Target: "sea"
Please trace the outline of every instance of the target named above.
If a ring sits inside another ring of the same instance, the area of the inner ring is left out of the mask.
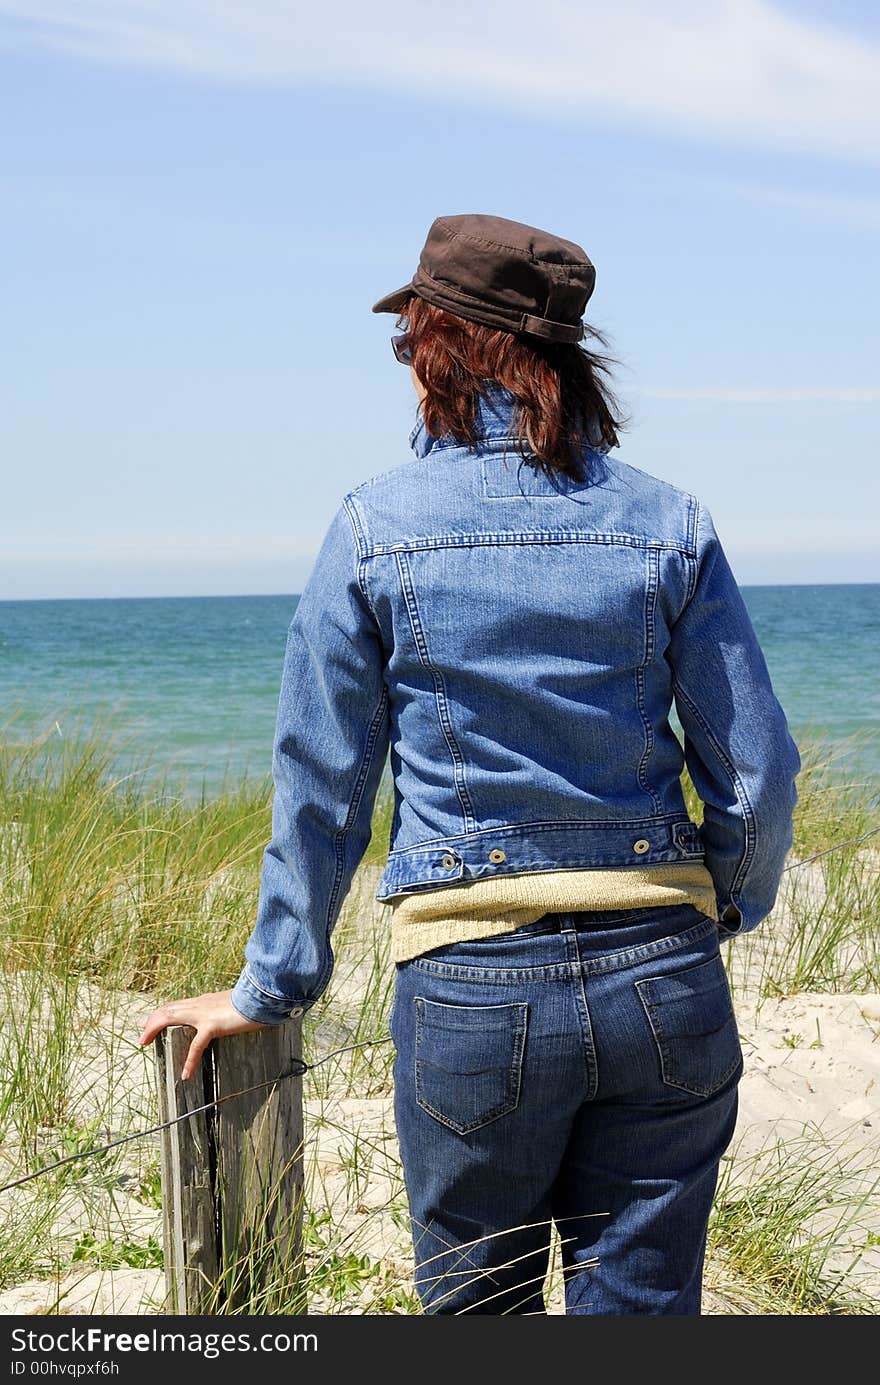
[[[87,729],[111,736],[114,772],[138,771],[161,779],[165,788],[195,802],[243,779],[266,781],[271,769],[271,751],[287,628],[297,605],[297,595],[266,596],[40,600],[0,602],[0,744],[73,739]],[[805,737],[820,744],[837,777],[867,785],[880,802],[880,588],[879,584],[745,585],[741,590],[763,650],[774,687],[799,747]],[[671,725],[682,734],[673,710]]]

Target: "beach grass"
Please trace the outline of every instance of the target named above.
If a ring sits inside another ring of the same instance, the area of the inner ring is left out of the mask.
[[[0,1183],[156,1122],[151,1053],[137,1048],[138,1021],[155,1003],[233,984],[253,920],[262,854],[270,833],[271,789],[267,780],[226,784],[222,792],[192,802],[144,767],[118,771],[119,748],[102,726],[78,736],[21,743],[11,731],[0,737],[0,937],[4,1017],[0,1047]],[[304,1293],[314,1312],[419,1312],[409,1276],[405,1190],[393,1137],[364,1114],[391,1097],[393,1051],[386,1032],[395,976],[371,887],[386,852],[394,801],[386,785],[376,803],[372,841],[333,938],[337,962],[332,985],[303,1021],[304,1054],[309,1061],[325,1060],[304,1078],[307,1120]],[[734,988],[770,998],[802,991],[880,991],[879,836],[844,846],[878,826],[877,788],[848,779],[826,747],[803,744],[792,863],[826,852],[802,878],[794,868],[785,889],[790,922],[783,934],[767,927],[728,945],[725,954]],[[875,1196],[808,1145],[796,1141],[755,1169],[750,1190],[721,1179],[710,1245],[731,1303],[787,1313],[865,1312],[859,1293],[833,1267],[834,1253]],[[65,1276],[74,1268],[158,1270],[161,1264],[157,1145],[151,1138],[49,1174],[1,1196],[0,1289],[39,1277],[60,1285],[56,1311],[63,1311]],[[264,1282],[250,1295],[248,1312],[285,1312],[282,1290]],[[810,1227],[835,1186],[849,1189],[833,1226],[825,1218],[812,1241]],[[686,774],[682,783],[691,817],[699,822],[701,807]],[[365,1045],[328,1059],[336,1048]]]
[[[799,1135],[772,1144],[741,1159],[730,1153],[723,1161],[709,1230],[708,1257],[711,1268],[709,1280],[744,1312],[793,1315],[873,1315],[878,1306],[859,1286],[856,1279],[861,1257],[871,1237],[870,1223],[876,1220],[879,1180],[875,1158],[867,1151],[850,1150],[843,1154],[817,1131],[806,1129]]]

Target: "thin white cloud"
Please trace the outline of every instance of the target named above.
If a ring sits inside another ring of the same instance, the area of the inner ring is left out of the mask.
[[[821,402],[850,404],[880,402],[880,386],[719,386],[646,386],[638,392],[642,395],[654,399],[678,401],[701,401],[740,404],[779,404]]]
[[[544,0],[539,9],[524,0],[446,0],[441,8],[427,0],[340,0],[315,6],[281,0],[119,0],[0,0],[3,43],[38,45],[91,60],[159,66],[224,80],[271,83],[325,80],[536,109],[566,119],[583,114],[664,125],[693,133],[872,160],[880,156],[880,42],[781,10],[767,0],[603,0]]]

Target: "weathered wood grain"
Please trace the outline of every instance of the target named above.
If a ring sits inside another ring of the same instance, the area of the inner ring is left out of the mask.
[[[203,1112],[162,1131],[161,1155],[166,1289],[168,1294],[168,1312],[196,1315],[218,1275],[217,1241],[210,1112]],[[160,1121],[168,1121],[213,1099],[213,1083],[210,1068],[203,1063],[192,1080],[184,1083],[179,1075],[194,1029],[177,1025],[157,1038],[157,1063]]]
[[[255,1302],[257,1312],[267,1293],[273,1306],[263,1311],[294,1311],[299,1268],[303,1177],[302,1078],[297,1076],[222,1103],[217,1110],[217,1184],[219,1193],[221,1258],[227,1278],[228,1301],[233,1308]],[[301,1024],[295,1021],[253,1034],[231,1036],[215,1046],[215,1089],[218,1097],[266,1082],[295,1068],[301,1056]],[[289,1294],[291,1307],[284,1306]]]
[[[212,1109],[164,1130],[161,1149],[167,1312],[183,1314],[222,1313],[248,1307],[255,1312],[300,1312],[303,1127],[301,1076],[283,1076],[296,1068],[301,1055],[301,1023],[296,1020],[254,1033],[227,1037],[210,1044],[194,1077],[184,1084],[179,1075],[193,1030],[183,1026],[168,1028],[157,1040],[157,1078],[161,1122],[216,1099],[228,1098]],[[251,1086],[259,1090],[236,1096]]]

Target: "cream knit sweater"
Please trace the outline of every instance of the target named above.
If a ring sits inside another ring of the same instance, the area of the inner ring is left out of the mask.
[[[682,863],[674,862],[642,867],[574,869],[490,877],[476,881],[398,895],[390,899],[392,961],[403,962],[448,943],[502,934],[538,920],[547,912],[623,909],[690,903],[711,918],[718,921],[715,886],[704,862]]]

